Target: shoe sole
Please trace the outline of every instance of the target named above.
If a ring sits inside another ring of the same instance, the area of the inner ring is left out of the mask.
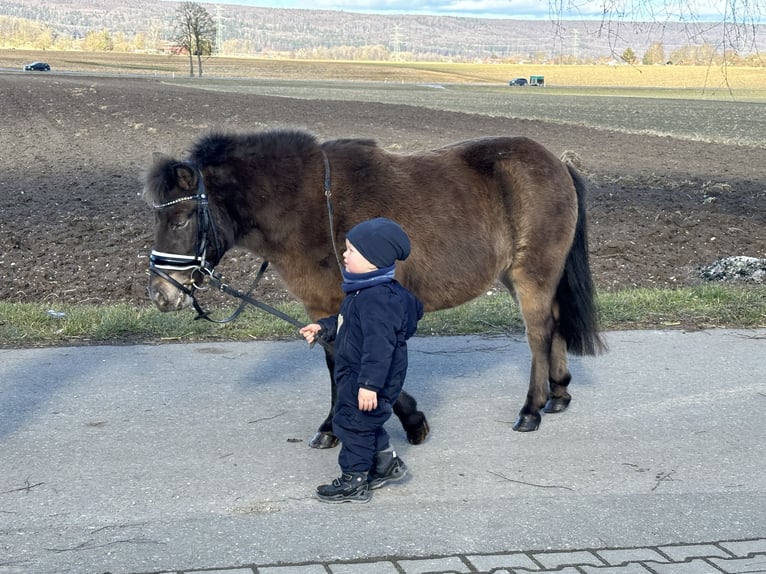
[[[348,503],[368,503],[372,497],[370,492],[369,494],[369,490],[365,495],[361,496],[349,497],[324,497],[316,493],[317,499],[325,503],[335,504]]]
[[[369,489],[373,490],[378,489],[382,487],[391,482],[396,482],[400,481],[405,478],[408,472],[408,469],[405,465],[397,474],[380,479],[374,479],[368,483]]]

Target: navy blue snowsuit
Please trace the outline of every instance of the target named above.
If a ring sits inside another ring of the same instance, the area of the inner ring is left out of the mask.
[[[407,346],[406,342],[416,331],[417,323],[424,313],[422,303],[395,280],[348,292],[338,314],[318,321],[324,332],[323,336],[328,341],[334,341],[334,372],[338,393],[336,407],[332,422],[334,432],[342,444],[338,461],[343,472],[369,472],[373,466],[375,454],[389,447],[389,437],[382,425],[390,418],[395,403],[402,389],[408,367]],[[358,391],[360,387],[377,391],[378,407],[371,411],[361,411],[358,407]]]

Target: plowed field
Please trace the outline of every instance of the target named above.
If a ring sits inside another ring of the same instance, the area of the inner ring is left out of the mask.
[[[140,197],[142,170],[150,164],[152,151],[181,155],[191,142],[211,129],[253,130],[280,126],[303,127],[326,139],[341,137],[373,137],[385,148],[404,151],[434,147],[468,138],[490,135],[525,135],[537,140],[558,154],[572,150],[590,181],[589,209],[592,264],[596,283],[601,289],[688,285],[698,282],[697,268],[729,255],[766,257],[766,153],[763,148],[704,143],[541,122],[435,110],[414,106],[363,102],[296,99],[198,90],[149,78],[94,77],[48,73],[0,74],[0,298],[12,301],[149,304],[144,290],[153,216]],[[254,258],[236,252],[224,260],[221,269],[236,285],[238,277],[251,274]],[[276,276],[265,282],[261,296],[273,300],[289,297]]]

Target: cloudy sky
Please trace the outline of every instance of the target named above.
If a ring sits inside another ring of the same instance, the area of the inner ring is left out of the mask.
[[[607,17],[613,20],[624,19],[631,21],[682,21],[704,20],[723,21],[727,16],[724,12],[725,7],[749,4],[732,0],[636,0],[487,0],[422,0],[415,2],[411,0],[218,0],[224,3],[266,7],[341,10],[352,12],[367,12],[383,14],[421,14],[492,18],[536,19],[551,19],[553,10],[556,18],[571,19],[602,18],[606,6]],[[758,0],[753,4],[758,4],[763,0]]]

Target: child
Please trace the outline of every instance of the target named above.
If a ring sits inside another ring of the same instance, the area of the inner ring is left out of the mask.
[[[402,389],[408,365],[406,340],[412,336],[423,313],[422,303],[394,279],[395,261],[407,259],[411,250],[409,238],[400,226],[390,219],[377,218],[359,223],[347,233],[342,288],[346,295],[338,314],[303,327],[300,332],[310,344],[320,336],[329,342],[334,341],[334,375],[337,385],[338,395],[333,421],[333,431],[342,443],[338,460],[342,475],[331,483],[317,487],[317,497],[324,502],[369,502],[371,490],[404,478],[408,468],[390,447],[388,434],[383,428]]]

